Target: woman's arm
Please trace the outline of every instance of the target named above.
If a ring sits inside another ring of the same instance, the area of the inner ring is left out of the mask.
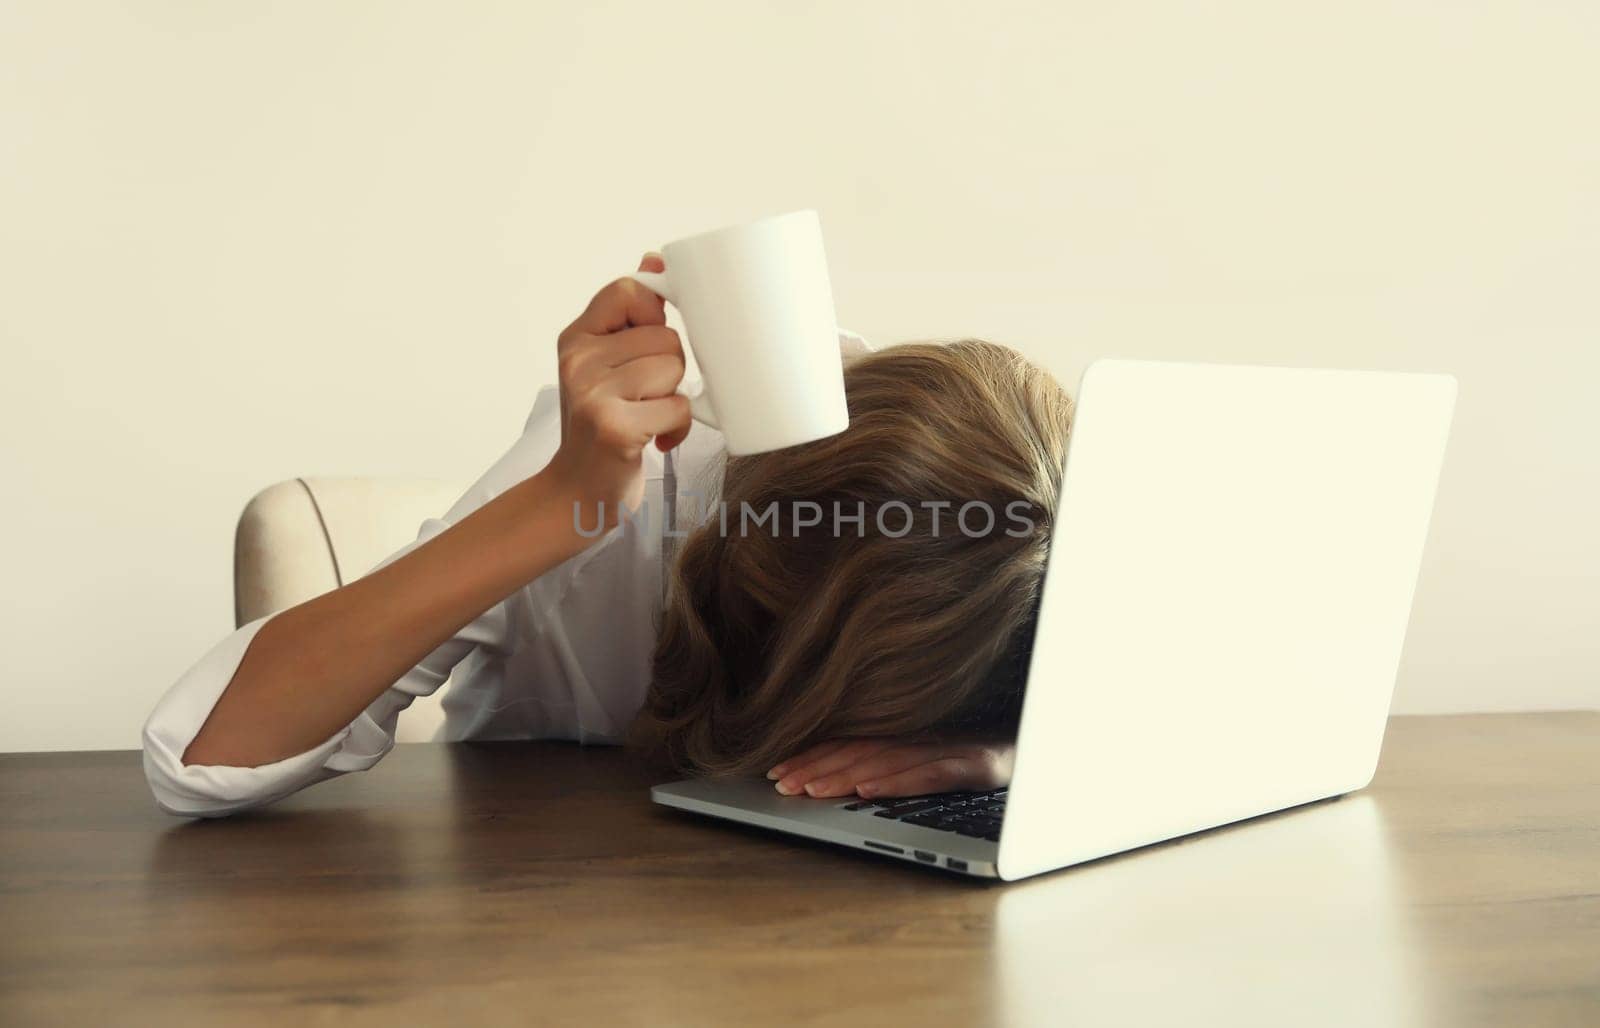
[[[396,680],[477,616],[526,583],[579,551],[587,541],[574,532],[571,499],[560,482],[543,472],[504,493],[440,535],[370,575],[273,616],[256,634],[232,679],[182,757],[185,764],[258,767],[313,748],[353,720]]]
[[[608,285],[560,338],[562,442],[550,464],[433,539],[371,575],[277,615],[259,629],[230,681],[181,757],[185,765],[253,767],[285,759],[316,746],[347,725],[407,671],[481,613],[591,543],[575,530],[575,504],[587,509],[583,525],[595,525],[594,505],[604,503],[607,520],[615,525],[620,505],[637,506],[642,492],[642,450],[654,439],[665,450],[681,440],[689,428],[688,401],[673,392],[684,371],[681,343],[666,323],[660,299],[629,279]],[[659,268],[659,258],[647,257],[643,268]]]

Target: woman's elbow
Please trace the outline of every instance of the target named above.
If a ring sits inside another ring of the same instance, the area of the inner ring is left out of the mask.
[[[226,816],[261,804],[262,800],[242,799],[228,795],[210,780],[210,768],[194,765],[173,754],[147,732],[144,741],[142,760],[146,783],[157,806],[166,813],[184,818],[213,818]]]

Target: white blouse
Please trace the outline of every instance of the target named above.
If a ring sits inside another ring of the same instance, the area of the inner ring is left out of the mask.
[[[667,464],[653,446],[645,449],[647,519],[627,520],[589,548],[537,578],[477,617],[391,686],[350,724],[308,751],[257,767],[184,765],[181,758],[234,675],[250,643],[271,615],[239,627],[201,658],[159,700],[143,729],[143,766],[160,808],[182,816],[220,816],[271,802],[317,782],[374,766],[393,746],[397,719],[415,698],[431,694],[455,673],[445,698],[442,740],[561,739],[600,743],[618,743],[644,701],[664,591],[663,539]],[[506,490],[541,470],[556,452],[561,433],[558,390],[541,390],[519,439],[441,518],[424,521],[414,542],[387,558],[385,565],[429,540]],[[672,490],[680,524],[687,524],[721,483],[721,435],[698,423],[675,453],[676,485]],[[841,349],[848,353],[867,349],[860,338],[841,331]]]

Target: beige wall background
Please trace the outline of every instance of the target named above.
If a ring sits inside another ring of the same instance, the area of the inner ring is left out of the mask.
[[[804,205],[822,210],[842,322],[880,341],[972,333],[1012,343],[1071,381],[1097,355],[1453,371],[1462,382],[1458,415],[1397,694],[1403,712],[1600,706],[1598,409],[1600,257],[1600,5],[1550,0],[1150,3],[65,3],[13,0],[0,7],[0,500],[4,508],[0,750],[131,747],[153,699],[229,627],[233,519],[256,488],[295,474],[407,473],[470,478],[509,442],[552,367],[552,339],[598,286],[659,240]]]

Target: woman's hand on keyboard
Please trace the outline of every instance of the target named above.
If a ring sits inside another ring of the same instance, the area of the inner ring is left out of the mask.
[[[909,796],[940,792],[987,790],[1009,785],[1016,753],[1012,742],[879,739],[836,740],[819,744],[775,766],[767,774],[782,795],[804,794],[819,798],[857,795],[864,798]]]

